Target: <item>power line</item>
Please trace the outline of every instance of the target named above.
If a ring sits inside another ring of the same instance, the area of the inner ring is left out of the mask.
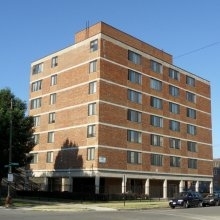
[[[202,47],[188,52],[177,56],[173,58],[175,59],[188,55],[194,53],[205,49],[209,47],[211,47],[220,43],[220,42],[217,42],[210,44]]]

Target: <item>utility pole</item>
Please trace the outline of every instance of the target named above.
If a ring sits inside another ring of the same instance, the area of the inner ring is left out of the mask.
[[[10,119],[8,120],[10,120],[9,124],[10,122],[10,126],[9,133],[10,131],[9,138],[9,153],[8,174],[8,191],[6,201],[6,207],[8,207],[11,203],[11,182],[13,181],[12,166],[12,115],[13,105],[12,100],[11,98],[10,113]]]

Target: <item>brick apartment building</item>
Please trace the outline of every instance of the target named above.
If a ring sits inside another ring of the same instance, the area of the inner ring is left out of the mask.
[[[44,190],[53,191],[87,192],[117,194],[127,192],[147,194],[151,196],[167,198],[177,192],[193,187],[197,192],[204,183],[212,192],[213,184],[212,128],[211,121],[211,109],[210,82],[174,65],[171,55],[146,43],[107,24],[100,22],[77,33],[73,45],[37,60],[31,64],[30,85],[30,105],[29,114],[34,116],[35,128],[34,136],[36,145],[32,153],[33,159],[30,165],[30,175],[44,185]]]

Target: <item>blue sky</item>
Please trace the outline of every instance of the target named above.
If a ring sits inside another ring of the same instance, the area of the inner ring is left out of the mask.
[[[31,62],[56,51],[64,48],[74,43],[74,34],[79,31],[85,28],[88,21],[91,26],[99,21],[103,21],[123,31],[173,55],[175,65],[210,81],[211,85],[212,101],[213,154],[215,158],[220,158],[220,132],[220,116],[219,112],[220,104],[219,98],[220,82],[220,70],[218,67],[220,56],[220,0],[138,0],[134,1],[128,0],[113,0],[109,1],[101,0],[79,0],[81,1],[70,0],[0,0],[0,61],[1,65],[0,80],[0,89],[9,87],[16,96],[25,101],[28,101],[29,82],[30,66]]]

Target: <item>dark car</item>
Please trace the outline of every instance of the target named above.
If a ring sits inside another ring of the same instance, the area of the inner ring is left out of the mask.
[[[169,201],[169,205],[171,208],[180,207],[188,208],[191,207],[201,207],[203,204],[203,199],[201,195],[197,192],[191,192],[186,191],[188,192],[182,192],[178,194],[173,198]]]
[[[204,196],[203,202],[203,206],[219,206],[220,204],[220,194],[218,193],[214,193],[212,194],[208,194],[205,198]]]

